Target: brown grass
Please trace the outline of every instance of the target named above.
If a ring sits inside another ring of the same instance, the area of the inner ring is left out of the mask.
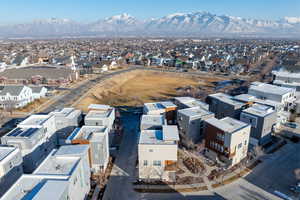
[[[129,106],[136,106],[141,105],[146,102],[150,102],[167,99],[178,95],[176,89],[180,87],[192,86],[193,87],[205,87],[212,86],[211,82],[221,79],[217,78],[201,77],[191,76],[184,76],[179,74],[171,73],[166,73],[147,71],[143,71],[139,70],[139,71],[130,72],[116,76],[101,83],[94,87],[90,91],[76,106],[84,111],[92,103],[108,104],[114,106],[118,106],[122,105]]]

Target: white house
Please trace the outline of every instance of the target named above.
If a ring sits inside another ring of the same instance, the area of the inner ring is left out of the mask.
[[[211,118],[205,120],[205,125],[204,129],[205,139],[206,155],[213,160],[218,161],[222,161],[225,165],[229,167],[237,164],[247,156],[249,140],[250,140],[250,135],[251,125],[229,117],[221,119]]]
[[[179,136],[177,126],[169,126],[167,125],[162,127],[162,130],[143,130],[140,132],[138,148],[139,172],[139,179],[144,180],[149,180],[154,179],[161,180],[174,181],[175,177],[177,158],[177,144],[179,140]]]
[[[31,199],[36,199],[49,200],[60,199],[81,200],[86,199],[90,190],[90,173],[88,155],[88,145],[68,145],[60,147],[58,150],[53,150],[40,166],[31,174],[22,175],[14,185],[2,196],[1,200]]]
[[[294,88],[281,87],[279,86],[269,84],[258,82],[252,82],[250,86],[248,92],[249,95],[252,95],[260,99],[266,99],[282,103],[285,107],[287,109],[293,106],[293,105],[296,100],[296,89]]]
[[[30,173],[36,169],[36,168],[42,161],[55,147],[57,143],[55,121],[54,116],[44,115],[32,115],[19,124],[17,128],[14,129],[2,137],[1,138],[1,144],[11,145],[19,148],[21,152],[23,159],[23,169],[25,173]]]
[[[0,197],[12,186],[23,173],[22,162],[23,161],[20,149],[17,148],[12,146],[0,146]]]
[[[30,87],[32,90],[32,95],[34,100],[46,97],[46,93],[48,92],[47,88],[42,86],[43,87],[35,86],[30,86]]]
[[[6,106],[13,106],[14,108],[18,108],[26,106],[29,102],[30,103],[34,101],[34,99],[31,88],[23,85],[6,85],[0,87],[0,105],[2,108]]]
[[[108,128],[103,126],[83,126],[83,127],[75,129],[71,135],[66,139],[65,143],[68,144],[88,144],[90,147],[89,151],[89,155],[91,167],[92,172],[96,173],[105,171],[109,161],[109,139]]]
[[[107,127],[109,132],[113,129],[113,127],[115,119],[115,109],[112,107],[105,105],[95,104],[91,104],[89,107],[89,111],[85,117],[84,119],[85,125],[90,126],[105,126]]]

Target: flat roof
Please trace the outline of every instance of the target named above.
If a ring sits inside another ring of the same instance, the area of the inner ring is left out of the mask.
[[[58,157],[54,155],[52,155],[44,160],[40,165],[34,172],[34,174],[47,175],[62,175],[67,176],[71,175],[71,174],[73,170],[79,162],[80,160],[80,158],[76,157]]]
[[[214,126],[219,129],[224,131],[225,132],[232,133],[238,130],[246,127],[250,125],[241,121],[228,117],[226,117],[222,119],[217,119],[213,117],[208,119],[207,119],[204,121],[208,123],[213,126]]]
[[[32,125],[34,126],[41,125],[51,117],[50,115],[32,115],[30,116],[19,124],[19,126],[22,125]]]
[[[277,95],[283,95],[292,92],[296,91],[295,90],[295,89],[273,85],[260,82],[252,82],[249,89],[249,93],[250,92],[252,91],[250,90],[257,91],[264,93],[269,93]]]
[[[9,190],[3,195],[1,199],[6,200],[41,200],[39,199],[48,200],[59,199],[68,186],[69,182],[66,178],[65,180],[53,179],[38,175],[24,174],[23,174]]]
[[[176,125],[164,125],[163,127],[162,125],[163,139],[163,140],[168,141],[179,141],[179,137],[178,128]]]
[[[164,140],[163,130],[142,130],[140,133],[139,144],[157,144],[162,145],[166,144],[168,145],[173,144],[171,145],[176,144],[177,138],[176,136],[171,136],[171,133],[166,133],[169,134],[170,134],[170,138],[169,138],[166,140]],[[178,130],[177,133],[178,135]]]
[[[32,200],[52,200],[57,199],[62,197],[62,196],[69,186],[69,182],[66,180],[47,180],[47,179],[41,182],[43,183],[41,187],[36,187],[30,192],[33,193],[31,197],[33,197]]]
[[[189,108],[183,109],[178,111],[178,113],[180,113],[186,116],[193,117],[198,116],[200,117],[213,114],[213,113],[207,110],[200,107],[192,107],[194,108]]]
[[[111,106],[107,105],[99,104],[90,104],[88,107],[88,109],[103,110],[111,109]]]
[[[79,110],[77,110],[73,108],[61,108],[63,109],[59,109],[54,111],[49,114],[52,115],[50,114],[55,115],[60,115],[64,117],[66,117],[73,113],[74,112],[82,112]]]
[[[241,107],[245,105],[245,104],[235,100],[234,99],[232,96],[222,93],[217,93],[209,95],[211,97],[218,99],[218,100],[226,103],[231,105]]]
[[[32,136],[33,135],[38,132],[39,128],[22,128],[18,127],[14,129],[5,135],[5,137],[23,137],[28,138]]]
[[[192,97],[175,97],[174,99],[190,108],[193,107],[201,107],[207,109],[208,109],[209,105],[208,104],[203,102],[198,99],[196,99]]]
[[[83,126],[80,128],[76,128],[67,139],[71,140],[76,139],[87,139],[85,140],[91,139],[93,133],[101,133],[105,134],[107,129],[107,127],[103,126]]]
[[[151,111],[156,110],[165,110],[165,107],[161,104],[157,102],[158,103],[146,103],[145,102],[144,107],[148,109],[147,110]]]
[[[4,146],[0,145],[0,161],[1,161],[7,157],[9,155],[16,150],[18,149],[16,147],[8,146]]]
[[[263,105],[259,104],[255,104],[253,105],[251,106],[253,107],[250,107],[242,111],[244,113],[246,113],[258,116],[263,117],[275,112],[270,106]]]
[[[89,145],[63,145],[65,146],[61,146],[55,153],[56,156],[80,156],[86,153],[89,149]]]
[[[109,116],[112,111],[110,110],[91,110],[93,111],[89,111],[87,115],[85,117],[86,119],[97,118],[105,118],[109,117]]]
[[[163,115],[142,115],[141,120],[141,124],[159,125],[164,125],[165,123],[165,119]]]

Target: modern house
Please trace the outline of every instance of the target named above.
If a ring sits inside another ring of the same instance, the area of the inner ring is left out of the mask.
[[[211,118],[205,120],[204,135],[205,133],[205,147],[206,149],[205,154],[213,160],[222,162],[228,167],[238,164],[242,160],[247,156],[251,125],[229,117],[221,119]]]
[[[139,179],[147,181],[148,180],[161,180],[174,181],[176,176],[177,154],[177,144],[179,140],[179,136],[177,126],[164,125],[161,130],[143,130],[140,132],[138,148],[139,174]]]
[[[0,146],[0,198],[17,180],[23,173],[22,163],[23,161],[21,153],[19,149],[15,147],[11,146]]]
[[[59,109],[49,113],[49,115],[54,116],[57,130],[60,130],[69,127],[77,127],[82,119],[82,114],[81,110],[77,110],[73,108],[62,108],[64,109]]]
[[[177,118],[178,125],[179,127],[179,131],[182,135],[186,135],[189,138],[195,143],[199,142],[203,135],[204,120],[209,118],[214,117],[214,113],[200,107],[195,107],[193,108],[189,108],[183,109],[178,111]]]
[[[165,117],[162,115],[142,115],[140,125],[140,130],[157,130],[162,129],[162,126],[167,124]]]
[[[49,153],[55,148],[57,143],[55,121],[53,116],[45,115],[32,115],[19,124],[18,127],[14,129],[5,135],[1,139],[1,143],[7,145],[11,145],[16,147],[20,149],[23,159],[23,169],[25,173],[30,173],[35,170],[38,166]]]
[[[30,103],[34,101],[34,99],[31,88],[24,85],[7,85],[3,86],[0,86],[0,107],[4,108],[8,106],[12,107],[13,108],[20,108],[25,106]]]
[[[170,124],[175,124],[176,122],[176,116],[177,106],[173,103],[170,101],[166,101],[162,102],[146,103],[145,102],[143,109],[143,113],[146,115],[164,115],[169,125]]]
[[[113,129],[113,127],[115,119],[115,110],[114,108],[109,106],[93,104],[89,106],[89,111],[87,115],[85,116],[84,121],[85,125],[90,126],[105,126],[107,127],[109,132]]]
[[[234,100],[233,97],[223,93],[215,93],[217,94],[212,94],[207,97],[207,101],[209,104],[209,111],[210,111],[214,113],[216,118],[219,119],[221,119],[225,117],[229,117],[237,119],[239,119],[241,111],[246,108],[247,105],[238,101]]]
[[[73,132],[67,139],[65,143],[68,144],[74,144],[72,145],[81,144],[88,144],[90,148],[89,149],[89,157],[90,167],[93,173],[97,173],[105,171],[109,161],[109,137],[108,128],[103,126],[84,126],[80,128],[76,128]]]
[[[260,99],[252,95],[246,94],[242,94],[234,97],[235,100],[242,102],[248,105],[249,107],[253,105],[253,104],[257,104],[266,106],[270,107],[275,111],[277,115],[276,126],[278,128],[280,128],[281,124],[283,124],[287,122],[290,116],[290,114],[289,112],[284,110],[284,104],[279,102],[267,99]]]
[[[274,77],[273,84],[278,86],[292,88],[296,89],[296,91],[300,91],[300,75],[299,71],[278,70],[273,70],[272,73]]]
[[[266,99],[278,102],[283,104],[286,110],[288,110],[294,106],[295,105],[293,105],[296,100],[296,89],[292,88],[282,87],[274,85],[258,82],[253,82],[250,86],[248,92],[248,94],[252,95],[260,99]]]
[[[33,174],[28,174],[22,175],[12,187],[3,195],[2,200],[30,199],[39,200],[41,199],[45,200],[64,199],[81,200],[86,199],[90,189],[90,171],[88,161],[88,145],[68,145],[60,147],[58,150],[53,150],[49,155],[34,172]]]
[[[178,107],[178,109],[182,109],[196,107],[200,107],[207,110],[209,109],[209,105],[197,99],[190,97],[176,97],[174,98],[174,102]]]
[[[253,145],[254,146],[258,145],[262,145],[270,141],[272,131],[276,125],[277,119],[277,113],[271,107],[263,105],[255,104],[253,104],[253,106],[242,111],[240,118],[240,120],[251,125],[251,129],[250,136],[249,144]]]

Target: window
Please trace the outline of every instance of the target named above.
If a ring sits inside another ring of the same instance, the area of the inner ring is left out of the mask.
[[[146,160],[144,160],[143,165],[146,166],[148,165],[148,161]]]
[[[153,152],[153,149],[149,149],[149,152]]]
[[[238,146],[238,150],[239,149],[242,147],[242,143],[241,142]]]
[[[153,163],[154,166],[161,166],[161,161],[157,160],[154,160]]]

